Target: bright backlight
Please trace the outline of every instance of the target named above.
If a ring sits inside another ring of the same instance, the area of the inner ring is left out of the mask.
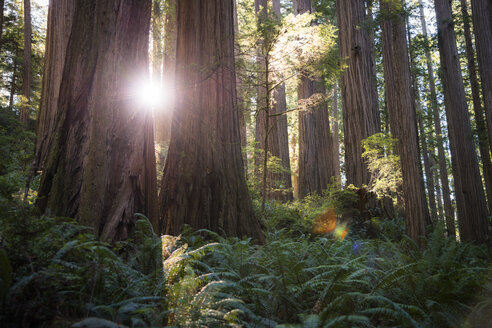
[[[147,79],[139,82],[134,85],[133,90],[137,102],[147,108],[151,107],[155,110],[162,110],[168,106],[172,105],[173,93],[172,86],[168,83],[156,83]]]

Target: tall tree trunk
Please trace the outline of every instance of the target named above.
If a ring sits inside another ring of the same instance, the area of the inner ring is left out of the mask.
[[[161,76],[163,88],[168,89],[166,93],[172,95],[167,99],[165,99],[159,110],[155,112],[155,127],[156,143],[163,143],[167,144],[170,142],[172,114],[174,107],[174,97],[172,96],[174,93],[174,76],[176,61],[176,0],[164,0],[164,26],[163,47],[162,70]],[[158,160],[165,160],[163,157]]]
[[[333,86],[332,107],[332,113],[333,119],[331,127],[332,134],[333,154],[333,159],[335,174],[335,176],[338,182],[341,182],[340,161],[339,148],[340,150],[339,131],[339,126],[338,122],[339,118],[338,109],[338,81],[336,81]]]
[[[383,19],[382,24],[382,32],[384,72],[391,132],[398,140],[398,152],[400,156],[403,179],[403,198],[405,210],[405,220],[406,232],[417,244],[421,245],[420,237],[425,236],[425,228],[427,213],[425,202],[425,193],[421,176],[419,170],[419,154],[415,112],[411,89],[411,79],[405,29],[405,23],[400,3],[392,0],[380,0],[380,8]]]
[[[160,198],[165,234],[179,234],[185,223],[196,229],[205,228],[231,236],[249,236],[262,242],[263,238],[259,222],[255,217],[245,181],[240,146],[239,124],[237,115],[234,60],[233,11],[232,0],[179,0],[177,4],[176,109],[172,123],[171,142],[165,168]]]
[[[416,68],[415,59],[412,53],[411,35],[410,26],[407,18],[406,27],[407,25],[408,46],[410,50],[410,65],[412,82],[414,103],[415,105],[419,133],[419,137],[421,148],[421,152],[424,164],[424,170],[426,178],[428,201],[431,217],[431,221],[438,220],[437,211],[435,193],[433,172],[432,172],[429,159],[429,152],[427,144],[427,139],[425,133],[422,116],[423,116],[421,105],[420,93],[419,91],[416,73]]]
[[[48,13],[47,34],[44,71],[40,106],[37,124],[37,130],[36,149],[32,169],[35,172],[43,169],[46,160],[47,154],[53,139],[54,135],[60,88],[64,67],[70,33],[72,25],[74,9],[74,2],[70,0],[55,1],[51,0],[50,3]]]
[[[489,0],[473,0],[471,3],[472,10],[473,28],[475,35],[475,39],[479,69],[481,81],[485,112],[488,126],[488,132],[489,140],[492,140],[492,67],[490,63],[492,56],[492,2]]]
[[[472,93],[473,105],[479,143],[480,156],[482,160],[483,168],[483,172],[487,198],[489,207],[489,213],[492,213],[492,165],[489,152],[490,150],[487,128],[484,118],[484,114],[480,97],[480,89],[478,80],[477,71],[470,24],[470,18],[468,12],[466,0],[460,0],[461,4],[461,10],[463,21],[464,32],[466,47],[466,54],[468,66],[468,71]]]
[[[248,161],[246,149],[247,149],[247,137],[246,120],[245,118],[247,109],[245,106],[244,100],[242,95],[243,91],[241,80],[237,74],[236,77],[237,106],[240,128],[240,134],[242,154],[245,174],[247,178],[248,166]],[[233,0],[234,10],[234,30],[236,36],[239,30],[238,21],[237,4],[237,0]],[[236,41],[234,50],[234,54],[236,61],[240,55],[240,46]]]
[[[435,0],[436,15],[438,30],[438,40],[442,71],[446,112],[449,129],[454,180],[461,240],[483,242],[488,237],[488,216],[484,192],[482,186],[470,123],[459,61],[450,0]]]
[[[262,37],[259,42],[256,61],[257,69],[257,107],[256,120],[255,139],[257,150],[255,156],[255,164],[258,179],[261,181],[262,212],[264,209],[266,199],[274,199],[278,198],[278,194],[274,193],[275,183],[280,177],[267,167],[269,156],[279,156],[280,151],[279,147],[278,130],[276,122],[276,118],[271,117],[277,108],[272,106],[270,89],[272,84],[270,73],[270,55],[269,49],[271,41],[266,39],[267,34],[262,26],[269,18],[267,0],[255,0],[255,11],[257,18],[258,28]]]
[[[10,84],[9,104],[9,106],[12,110],[14,103],[14,98],[16,91],[16,81],[18,64],[17,55],[17,51],[15,51],[14,60],[13,58],[14,64],[12,72],[12,76]]]
[[[31,9],[30,0],[24,0],[24,58],[23,69],[22,98],[20,110],[20,119],[24,126],[27,126],[28,121],[30,114],[30,104],[31,82],[31,77],[32,73],[31,62],[32,51],[31,46],[32,28],[31,23]]]
[[[281,200],[287,201],[293,199],[292,186],[292,181],[289,151],[288,125],[287,118],[287,114],[286,114],[275,117],[278,133],[279,149],[279,153],[278,157],[280,158],[283,172],[281,174],[280,182],[281,196],[280,194]],[[285,86],[284,82],[274,90],[275,113],[281,113],[286,111],[287,107]],[[281,13],[280,0],[273,0],[273,12],[276,16],[277,20],[281,18]]]
[[[332,147],[331,143],[330,126],[327,104],[324,100],[315,107],[308,110],[299,112],[299,164],[298,193],[300,198],[316,193],[321,194],[324,189],[326,189],[331,181],[331,177],[335,175],[334,170],[330,156]],[[298,86],[298,101],[303,102],[310,98],[316,93],[320,94],[325,98],[326,92],[323,79],[313,80],[308,77],[303,75],[300,79]],[[295,10],[295,14],[302,14],[307,12],[311,12],[311,0],[298,0]]]
[[[380,131],[380,121],[378,109],[378,99],[376,87],[376,78],[374,74],[371,43],[367,29],[362,27],[366,18],[364,1],[356,0],[337,0],[337,18],[339,29],[340,57],[347,60],[347,67],[341,78],[341,86],[344,132],[345,156],[345,168],[347,185],[351,184],[360,187],[369,183],[370,175],[362,158],[362,140]]]
[[[143,213],[149,217],[157,230],[157,210],[155,184],[156,177],[151,110],[140,105],[133,89],[135,78],[148,71],[148,49],[151,6],[151,0],[87,0],[75,2],[72,28],[67,46],[57,109],[54,138],[49,148],[46,164],[41,179],[37,204],[42,212],[50,211],[51,215],[73,217],[84,225],[93,226],[97,235],[104,240],[125,240],[134,230],[136,218],[134,213]]]
[[[444,136],[442,132],[440,114],[438,104],[433,65],[429,47],[427,46],[425,51],[430,94],[433,113],[434,128],[436,133],[438,154],[439,170],[441,181],[445,216],[448,236],[456,240],[456,232],[454,220],[454,211],[451,200],[451,193],[449,183],[448,171],[445,151],[444,146]],[[423,34],[425,39],[428,40],[426,23],[422,1],[423,0],[419,0],[420,16]]]

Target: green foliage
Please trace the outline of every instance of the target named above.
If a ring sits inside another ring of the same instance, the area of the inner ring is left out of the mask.
[[[316,235],[311,234],[313,220],[329,206],[345,213],[358,199],[355,191],[338,191],[334,187],[323,196],[315,196],[285,205],[276,202],[268,203],[262,218],[265,224],[266,244],[259,247],[247,239],[226,238],[207,230],[193,231],[187,226],[182,235],[157,237],[147,219],[139,215],[133,240],[110,245],[98,241],[88,228],[77,225],[72,219],[37,217],[18,205],[16,211],[3,212],[0,224],[0,261],[11,265],[12,271],[2,266],[0,277],[8,291],[0,312],[0,320],[10,327],[21,320],[29,325],[63,327],[75,323],[74,327],[116,327],[120,325],[139,327],[275,327],[458,327],[472,313],[478,313],[491,304],[486,298],[470,311],[485,278],[492,273],[489,267],[490,258],[485,248],[467,244],[460,244],[445,238],[442,227],[437,227],[427,240],[422,252],[410,238],[365,239],[353,229],[343,241],[330,234]],[[383,228],[380,233],[383,238],[387,232]],[[488,295],[485,288],[481,294]]]
[[[7,108],[0,108],[0,204],[7,200],[11,200],[14,196],[19,196],[19,193],[25,185],[26,177],[32,157],[34,146],[35,134],[24,129],[13,111]]]
[[[84,317],[96,317],[133,326],[161,325],[165,320],[165,286],[160,261],[160,240],[153,232],[146,218],[139,218],[136,227],[135,240],[122,243],[112,246],[97,240],[87,227],[79,226],[72,219],[30,216],[29,210],[25,210],[3,215],[0,222],[0,232],[1,246],[13,268],[13,280],[6,299],[0,312],[0,320],[10,326],[21,321],[30,326],[65,326]]]
[[[388,134],[381,133],[377,133],[363,140],[362,144],[365,150],[362,155],[366,162],[369,170],[371,173],[371,180],[369,183],[369,190],[375,193],[380,197],[395,197],[396,193],[402,182],[402,175],[400,163],[400,157],[396,153],[396,146],[397,140],[393,138]]]

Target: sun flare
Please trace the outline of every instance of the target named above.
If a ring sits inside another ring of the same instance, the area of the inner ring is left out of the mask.
[[[134,85],[133,89],[137,102],[147,108],[151,108],[155,110],[162,110],[172,104],[173,96],[173,88],[170,82],[164,81],[161,83],[147,79],[144,79]]]

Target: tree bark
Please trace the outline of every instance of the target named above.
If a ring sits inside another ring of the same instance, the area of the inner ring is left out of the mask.
[[[362,140],[380,131],[380,121],[378,109],[378,99],[376,87],[376,78],[374,74],[371,45],[368,30],[362,26],[366,18],[364,1],[356,0],[337,0],[337,18],[339,29],[340,57],[347,60],[347,67],[341,76],[341,86],[344,132],[345,158],[345,168],[347,185],[351,184],[360,187],[369,183],[370,175],[362,158]]]
[[[177,2],[176,109],[172,123],[171,142],[165,168],[161,193],[161,211],[163,218],[163,231],[168,234],[179,234],[185,223],[196,229],[204,228],[231,236],[249,236],[261,242],[263,238],[259,222],[255,217],[245,181],[240,146],[239,126],[236,105],[236,96],[234,62],[233,7],[232,1],[224,0],[181,0]]]
[[[426,178],[425,180],[427,187],[428,202],[431,216],[431,224],[438,220],[436,201],[435,195],[434,178],[429,159],[429,152],[422,118],[423,112],[422,114],[421,102],[416,73],[416,68],[415,59],[412,53],[412,48],[410,28],[407,18],[407,26],[408,46],[410,50],[410,64],[413,93],[414,103],[416,111],[416,115],[418,126],[420,146],[421,146],[420,152],[422,156],[424,164],[424,170]]]
[[[67,46],[57,108],[54,137],[48,151],[47,162],[42,174],[37,203],[41,211],[58,216],[75,217],[81,224],[94,227],[94,232],[104,240],[120,240],[128,238],[134,230],[136,218],[134,213],[142,213],[148,216],[156,230],[157,229],[156,179],[151,110],[140,105],[134,90],[134,80],[148,72],[148,52],[151,0],[80,0],[75,2],[75,6],[71,31]]]
[[[482,186],[470,123],[459,61],[450,0],[435,0],[435,6],[438,29],[438,40],[442,71],[445,103],[450,139],[453,171],[455,183],[455,190],[458,213],[458,219],[460,230],[460,239],[467,242],[471,241],[482,242],[486,240],[488,235],[488,216],[484,192]]]
[[[292,186],[292,181],[289,151],[288,123],[286,114],[273,118],[275,119],[278,131],[279,151],[278,157],[280,158],[283,172],[281,174],[279,190],[281,188],[280,199],[284,201],[288,201],[293,199]],[[275,113],[281,113],[286,111],[287,107],[285,86],[284,82],[274,90],[274,101]],[[273,12],[278,20],[281,16],[280,0],[273,0]]]
[[[28,121],[30,114],[30,104],[31,82],[31,77],[32,73],[31,62],[32,53],[31,44],[32,31],[31,20],[31,9],[30,0],[24,0],[24,56],[23,71],[22,94],[22,98],[20,110],[20,119],[24,126],[27,126]]]
[[[48,14],[47,33],[44,70],[40,106],[37,124],[37,134],[35,155],[33,161],[32,171],[36,172],[43,169],[46,160],[47,154],[53,139],[54,135],[60,88],[69,38],[72,25],[74,9],[74,2],[70,0],[55,1],[51,0],[49,7]]]
[[[451,200],[451,193],[449,183],[448,171],[445,151],[444,146],[444,136],[442,132],[440,114],[437,97],[434,72],[431,55],[429,47],[426,47],[425,55],[426,55],[427,70],[429,81],[429,86],[431,101],[433,112],[434,129],[436,134],[437,142],[438,157],[440,178],[441,178],[442,192],[448,237],[456,239],[456,231],[454,221],[454,211]],[[420,16],[423,36],[427,41],[428,39],[427,29],[422,0],[419,0]]]
[[[400,157],[403,179],[402,187],[405,212],[405,220],[406,232],[417,244],[421,246],[421,237],[425,236],[425,228],[427,213],[425,202],[425,193],[421,176],[419,170],[419,161],[418,138],[417,134],[415,112],[411,89],[411,79],[405,29],[405,23],[400,2],[389,0],[380,0],[380,8],[383,19],[382,24],[382,32],[384,72],[391,132],[398,140],[398,152]]]
[[[473,25],[477,54],[479,71],[480,75],[485,112],[488,126],[488,132],[489,140],[492,140],[492,67],[490,63],[492,56],[492,4],[490,0],[471,0]]]
[[[326,101],[322,101],[321,103],[299,112],[299,159],[298,194],[300,198],[316,193],[321,194],[323,190],[327,189],[332,177],[335,175],[331,156],[332,151],[329,116]],[[306,76],[301,75],[298,85],[298,100],[301,102],[311,98],[316,92],[324,97],[326,93],[323,79],[313,80]],[[302,14],[307,12],[311,12],[311,0],[299,0],[295,9],[295,14]]]
[[[468,66],[468,71],[472,93],[473,107],[477,130],[479,145],[480,156],[482,160],[483,168],[483,173],[487,198],[489,207],[489,213],[492,212],[492,165],[489,152],[490,150],[486,123],[484,119],[484,114],[480,97],[480,88],[478,80],[477,69],[475,59],[470,23],[470,18],[468,12],[466,0],[460,0],[466,48],[466,54]]]
[[[237,103],[238,113],[240,128],[240,134],[242,154],[245,174],[247,178],[248,167],[247,148],[247,137],[246,120],[245,118],[247,109],[245,106],[244,100],[242,95],[243,91],[241,80],[238,75],[236,77],[236,81]],[[237,12],[237,0],[233,0],[234,10],[234,30],[236,36],[239,30]],[[236,61],[240,55],[240,51],[239,44],[235,43],[234,53]]]
[[[12,72],[12,77],[10,85],[9,103],[9,107],[12,109],[13,108],[15,92],[16,92],[16,82],[18,63],[17,58],[17,54],[15,54],[14,57],[13,62],[14,60],[14,64]]]
[[[335,177],[338,182],[341,182],[340,159],[339,151],[340,147],[339,134],[339,126],[338,119],[339,121],[338,104],[338,81],[336,81],[333,86],[332,107],[332,112],[333,120],[331,126],[332,136],[333,154],[333,158]]]

